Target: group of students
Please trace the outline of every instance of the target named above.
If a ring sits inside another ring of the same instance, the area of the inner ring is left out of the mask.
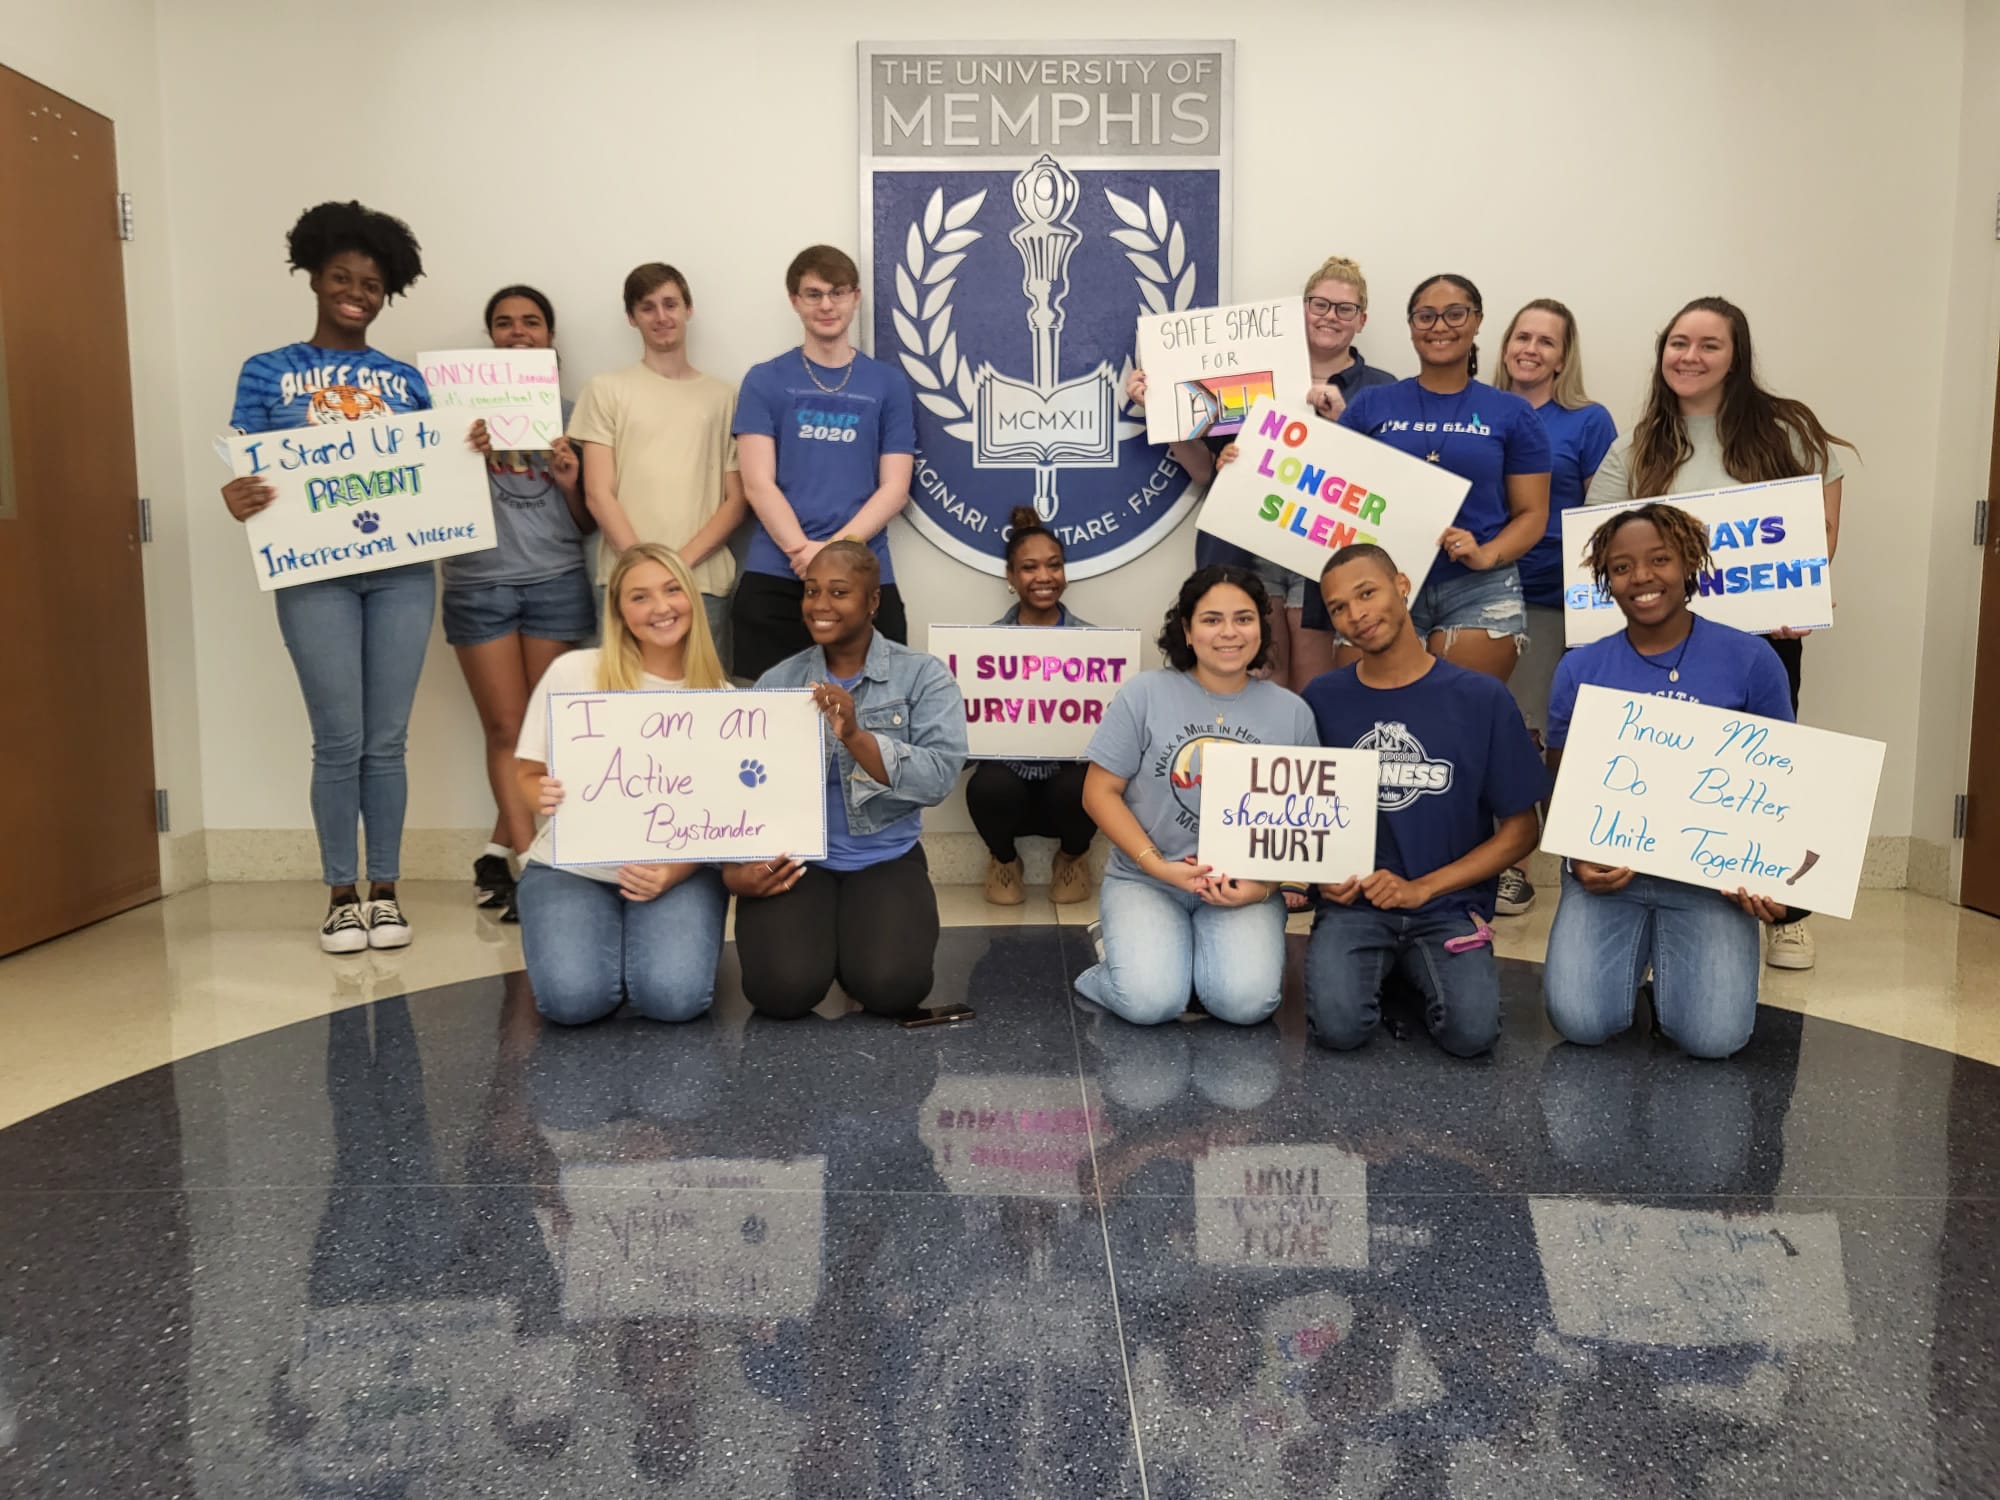
[[[1316,412],[1467,478],[1471,488],[1435,559],[1413,583],[1379,547],[1346,547],[1311,581],[1204,534],[1158,641],[1169,663],[1121,689],[1083,762],[981,762],[967,785],[968,806],[989,852],[988,901],[1024,900],[1018,837],[1055,837],[1054,900],[1087,898],[1089,845],[1100,828],[1114,845],[1101,896],[1100,962],[1076,982],[1085,999],[1140,1023],[1181,1015],[1191,1002],[1239,1024],[1263,1020],[1279,1003],[1286,909],[1317,905],[1306,975],[1314,1031],[1332,1046],[1357,1046],[1375,1027],[1384,982],[1413,988],[1441,1046],[1471,1056],[1497,1036],[1499,998],[1486,915],[1524,912],[1535,898],[1522,870],[1549,780],[1578,685],[1633,687],[1788,719],[1797,710],[1799,631],[1759,641],[1687,611],[1708,551],[1704,527],[1658,500],[1622,512],[1593,535],[1589,565],[1628,620],[1625,632],[1562,654],[1560,514],[1574,505],[1657,497],[1815,472],[1824,478],[1830,556],[1838,533],[1841,438],[1756,381],[1747,319],[1718,297],[1690,302],[1661,333],[1646,408],[1628,440],[1585,394],[1575,317],[1545,298],[1514,315],[1493,385],[1476,380],[1483,302],[1466,276],[1428,277],[1405,309],[1420,374],[1397,382],[1352,347],[1369,311],[1361,268],[1336,257],[1309,276],[1303,296]],[[519,921],[538,1004],[556,1021],[585,1022],[629,1002],[647,1015],[680,1020],[707,1008],[732,893],[745,995],[759,1012],[794,1017],[817,1005],[835,981],[868,1010],[906,1015],[929,994],[938,914],[919,839],[922,810],[949,796],[966,762],[964,703],[942,662],[910,649],[884,528],[907,500],[916,440],[912,392],[902,373],[852,347],[860,275],[846,254],[815,245],[786,272],[802,344],[748,371],[739,391],[692,368],[685,348],[693,294],[671,265],[644,264],[626,278],[624,306],[644,345],[639,364],[589,381],[549,453],[497,453],[476,421],[465,439],[486,456],[499,545],[444,563],[444,620],[485,729],[497,822],[474,871],[478,900]],[[557,870],[534,826],[563,796],[547,772],[544,696],[551,691],[725,687],[810,687],[829,727],[826,860]],[[313,725],[312,804],[330,902],[320,941],[332,953],[410,941],[396,895],[407,723],[430,626],[437,577],[426,562],[280,589],[277,610]],[[1658,1023],[1693,1053],[1727,1056],[1748,1040],[1763,921],[1774,928],[1766,962],[1811,966],[1804,912],[1574,861],[1566,866],[1548,963],[1549,1013],[1565,1035],[1594,1042],[1625,1028],[1649,968]],[[312,338],[245,361],[232,425],[251,433],[428,406],[421,374],[367,345],[368,325],[423,272],[417,242],[402,222],[356,203],[326,203],[300,217],[288,245],[319,303]],[[1380,869],[1337,888],[1280,891],[1195,864],[1202,743],[1216,738],[1382,751]],[[1069,626],[1061,539],[1023,509],[1008,530],[1006,626]],[[533,287],[508,286],[488,300],[484,322],[496,347],[549,347],[555,310]],[[1236,456],[1229,443],[1185,442],[1169,451],[1201,483]],[[238,520],[271,502],[263,480],[236,478],[222,492]],[[361,899],[357,824],[367,830],[368,897]],[[584,539],[602,533],[594,599]],[[749,521],[741,577],[728,542]]]

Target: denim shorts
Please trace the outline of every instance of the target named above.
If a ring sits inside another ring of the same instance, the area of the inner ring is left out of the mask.
[[[1304,576],[1293,572],[1282,565],[1205,532],[1198,532],[1196,539],[1196,567],[1200,568],[1215,565],[1237,566],[1256,573],[1262,581],[1272,604],[1290,608],[1301,608],[1305,601],[1307,581]]]
[[[1513,638],[1518,645],[1526,639],[1528,613],[1517,567],[1511,564],[1503,567],[1426,582],[1411,599],[1410,612],[1414,626],[1426,640],[1434,633],[1445,632],[1448,638],[1460,630],[1479,629],[1494,639]]]
[[[442,616],[447,642],[454,647],[477,646],[515,634],[546,640],[573,643],[590,639],[595,631],[594,598],[587,571],[579,567],[554,578],[527,584],[498,583],[445,588],[442,598]]]

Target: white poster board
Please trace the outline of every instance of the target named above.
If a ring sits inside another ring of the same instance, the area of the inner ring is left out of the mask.
[[[1530,1208],[1555,1325],[1565,1336],[1659,1347],[1694,1348],[1747,1343],[1788,1350],[1816,1343],[1852,1344],[1854,1333],[1838,1223],[1832,1213],[1742,1214],[1659,1208],[1567,1198],[1533,1198]]]
[[[1885,748],[1882,743],[1659,696],[1587,685],[1580,689],[1541,843],[1547,852],[1730,892],[1742,888],[1780,903],[1838,917],[1850,917],[1861,872]]]
[[[1701,576],[1690,609],[1701,616],[1754,634],[1783,629],[1826,629],[1833,624],[1832,574],[1827,554],[1823,481],[1818,476],[1808,476],[1663,498],[1708,526],[1713,561]],[[1623,502],[1569,509],[1561,515],[1566,645],[1584,645],[1624,628],[1624,618],[1608,595],[1598,593],[1583,559],[1591,534],[1607,519],[1632,505]]]
[[[1330,553],[1355,542],[1372,542],[1386,549],[1400,570],[1420,585],[1436,557],[1440,535],[1455,519],[1470,482],[1372,438],[1318,418],[1300,399],[1281,403],[1260,399],[1238,438],[1239,456],[1219,473],[1199,511],[1198,528],[1316,581]]]
[[[486,348],[426,352],[418,355],[418,367],[430,391],[434,410],[463,412],[468,419],[485,419],[493,448],[504,450],[548,450],[562,433],[563,422],[557,356],[555,350]]]
[[[808,689],[551,693],[548,698],[550,775],[564,784],[564,799],[552,821],[552,864],[563,866],[664,862],[742,861],[786,856],[809,860],[826,857],[822,718]]]
[[[964,698],[970,759],[1082,760],[1108,703],[1142,668],[1139,631],[1085,627],[1016,627],[931,625],[928,650],[948,666]]]
[[[467,422],[424,412],[358,422],[306,427],[225,439],[233,474],[265,478],[277,491],[271,504],[244,523],[260,586],[263,591],[487,549],[497,545],[484,459],[466,443]]]
[[[1233,435],[1241,429],[1255,400],[1269,397],[1288,407],[1304,404],[1312,381],[1302,298],[1291,296],[1272,300],[1143,316],[1136,323],[1136,359],[1146,375],[1147,438],[1152,444]]]
[[[1323,1145],[1265,1145],[1212,1150],[1194,1163],[1197,1260],[1200,1264],[1285,1269],[1309,1267],[1367,1268],[1369,1261],[1366,1160],[1336,1147]]]
[[[1334,884],[1376,869],[1376,829],[1379,799],[1379,752],[1372,750],[1277,746],[1217,741],[1204,747],[1198,861],[1229,877]]]

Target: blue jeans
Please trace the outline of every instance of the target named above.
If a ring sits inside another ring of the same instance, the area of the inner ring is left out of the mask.
[[[1313,1032],[1320,1044],[1344,1051],[1364,1044],[1379,1025],[1382,987],[1393,968],[1421,992],[1426,1027],[1439,1046],[1455,1057],[1474,1057],[1489,1050],[1499,1038],[1501,1007],[1497,967],[1490,944],[1453,954],[1443,946],[1447,940],[1472,934],[1471,918],[1457,910],[1435,913],[1380,911],[1359,903],[1349,908],[1330,904],[1319,911],[1308,945],[1306,964],[1307,1012]]]
[[[437,589],[435,565],[426,562],[296,585],[276,591],[277,620],[302,690],[313,737],[311,801],[325,884],[337,887],[355,884],[358,872],[357,823],[367,827],[367,876],[378,883],[397,880],[407,796],[405,743],[412,706],[429,639]]]
[[[1566,867],[1545,965],[1545,996],[1550,1023],[1569,1041],[1596,1046],[1627,1030],[1633,1023],[1636,991],[1649,965],[1653,972],[1655,1016],[1663,1033],[1693,1056],[1727,1058],[1748,1043],[1754,1026],[1761,960],[1757,920],[1713,890],[1639,874],[1621,891],[1605,896],[1586,891]]]
[[[540,1014],[559,1025],[583,1024],[610,1016],[628,998],[638,1012],[657,1021],[687,1021],[711,1006],[728,899],[718,872],[705,866],[650,902],[631,902],[617,885],[538,863],[525,865],[517,889],[525,963]]]
[[[1280,1004],[1285,958],[1285,907],[1275,898],[1247,907],[1220,907],[1153,880],[1107,873],[1099,897],[1105,958],[1076,978],[1074,987],[1087,998],[1133,1024],[1156,1025],[1183,1015],[1195,994],[1213,1017],[1242,1026],[1266,1020]]]

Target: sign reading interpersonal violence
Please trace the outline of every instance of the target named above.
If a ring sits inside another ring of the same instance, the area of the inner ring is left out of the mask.
[[[485,419],[493,448],[504,450],[548,450],[563,427],[557,356],[555,350],[486,348],[420,353],[417,361],[436,410],[464,412],[469,419]]]
[[[245,524],[260,587],[265,590],[483,550],[497,545],[484,461],[466,442],[467,421],[426,412],[388,418],[226,438],[233,473],[266,479],[276,490],[274,501]]]
[[[1084,627],[1015,627],[932,625],[928,649],[951,669],[964,698],[970,759],[1081,759],[1117,690],[1141,670],[1141,639],[1138,631]]]
[[[1217,741],[1204,748],[1198,861],[1229,877],[1334,884],[1375,870],[1380,753],[1373,750],[1275,746]]]
[[[1712,561],[1699,576],[1690,609],[1702,616],[1755,634],[1784,629],[1825,629],[1833,624],[1833,589],[1826,534],[1823,483],[1816,475],[1665,497],[1708,528]],[[1608,594],[1597,591],[1584,557],[1592,534],[1606,519],[1631,506],[1624,502],[1570,509],[1562,514],[1565,638],[1569,647],[1587,644],[1624,628],[1624,618]]]
[[[564,799],[553,820],[553,863],[559,866],[826,857],[821,716],[808,689],[564,693],[548,695],[550,774],[564,785]]]
[[[1318,418],[1301,395],[1257,401],[1238,438],[1238,457],[1218,474],[1199,513],[1198,527],[1316,581],[1330,553],[1355,542],[1371,542],[1386,549],[1399,569],[1419,585],[1435,559],[1441,534],[1453,522],[1470,482],[1372,438]]]
[[[1136,332],[1137,360],[1146,375],[1147,439],[1155,443],[1235,435],[1243,425],[1254,401],[1266,396],[1285,406],[1303,403],[1311,383],[1310,357],[1306,345],[1302,302],[1296,295],[1274,300],[1139,317]]]
[[[1885,748],[1882,743],[1659,696],[1587,686],[1580,689],[1541,843],[1551,853],[1733,893],[1740,888],[1778,903],[1844,918],[1852,915]]]

